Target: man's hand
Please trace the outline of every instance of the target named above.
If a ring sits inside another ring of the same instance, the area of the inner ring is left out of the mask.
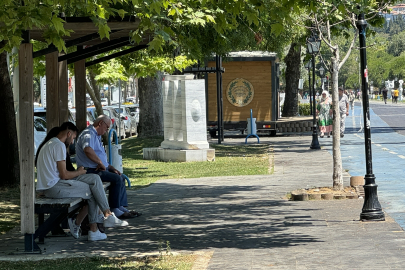
[[[106,169],[106,167],[101,163],[97,165],[96,170],[97,172],[97,170],[101,171],[105,171]]]
[[[119,175],[121,175],[121,172],[120,172],[111,165],[108,166],[109,171],[110,171]]]
[[[346,114],[348,117],[349,115],[349,111],[347,109]]]
[[[82,166],[78,168],[77,171],[79,174],[80,175],[86,174],[87,170],[85,170],[83,166]]]

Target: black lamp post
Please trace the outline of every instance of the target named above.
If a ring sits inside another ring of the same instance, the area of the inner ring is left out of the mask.
[[[375,183],[375,177],[373,173],[372,164],[371,139],[370,120],[368,88],[368,75],[366,53],[366,31],[367,23],[364,19],[364,13],[358,15],[358,19],[356,25],[359,30],[360,52],[361,72],[362,89],[364,129],[365,148],[366,164],[366,168],[365,183],[364,187],[365,195],[363,207],[360,216],[360,220],[365,221],[385,221],[385,216],[378,200],[377,191],[377,186]]]
[[[323,83],[324,83],[324,79],[323,74],[324,76],[324,71],[325,71],[323,67],[321,66],[319,69],[319,70],[321,77],[321,82],[322,90],[324,90]]]
[[[312,55],[312,62],[313,82],[315,82],[315,55],[319,52],[321,43],[321,41],[314,33],[311,37],[307,38],[307,45],[308,53]],[[321,148],[319,144],[317,132],[316,115],[316,109],[315,92],[314,85],[312,85],[313,105],[313,125],[312,142],[310,148],[313,149],[319,149]]]
[[[313,115],[314,111],[313,113],[311,98],[312,94],[311,87],[311,76],[310,71],[312,67],[312,59],[311,59],[305,64],[304,68],[308,70],[309,82],[308,81],[309,85],[309,95],[310,103],[309,101],[310,107],[310,114]]]

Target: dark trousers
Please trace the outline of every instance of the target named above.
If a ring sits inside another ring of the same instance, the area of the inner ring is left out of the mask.
[[[87,173],[98,174],[103,182],[107,182],[111,183],[110,187],[109,188],[109,194],[108,199],[110,208],[118,208],[121,206],[127,207],[128,206],[126,189],[125,186],[125,178],[115,173],[107,171],[96,171],[96,169],[90,168],[88,170],[87,168]]]

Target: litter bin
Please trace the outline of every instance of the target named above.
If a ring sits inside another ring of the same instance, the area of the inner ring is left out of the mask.
[[[252,126],[251,123],[251,118],[247,118],[247,133],[250,134],[255,135],[257,134],[256,119],[257,118],[252,118],[253,120]]]

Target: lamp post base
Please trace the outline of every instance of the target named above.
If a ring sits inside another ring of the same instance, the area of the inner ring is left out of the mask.
[[[385,215],[378,200],[377,191],[377,187],[378,187],[375,183],[375,178],[373,174],[371,175],[366,175],[365,178],[364,192],[365,192],[364,204],[363,205],[362,212],[360,215],[360,220],[363,221],[384,221],[385,219]]]
[[[381,211],[373,211],[375,212],[361,213],[360,216],[360,220],[363,221],[385,221],[385,214]]]
[[[310,149],[321,149],[318,139],[318,137],[317,133],[315,129],[317,128],[315,126],[314,131],[312,135],[312,140],[311,144]]]

